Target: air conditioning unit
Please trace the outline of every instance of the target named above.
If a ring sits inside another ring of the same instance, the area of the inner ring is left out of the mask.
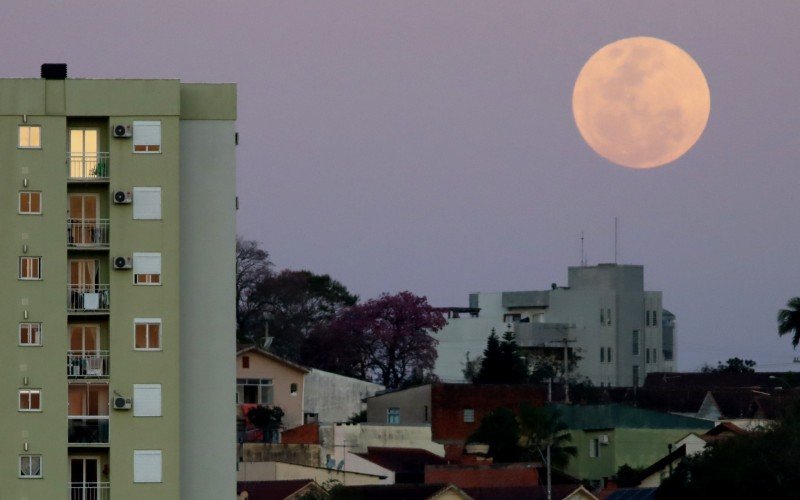
[[[113,399],[113,408],[116,410],[130,410],[132,406],[132,402],[131,398],[127,398],[118,396]]]
[[[127,257],[119,256],[114,258],[113,264],[114,268],[119,270],[128,269],[132,269],[132,257]]]
[[[599,438],[599,443],[602,445],[608,445],[609,443],[609,436],[607,435],[600,435]]]
[[[115,204],[128,204],[132,203],[133,199],[132,193],[129,191],[116,190],[113,194],[113,200]]]
[[[132,128],[130,125],[126,125],[118,124],[119,125],[114,125],[113,130],[113,136],[116,138],[128,138],[132,137]]]

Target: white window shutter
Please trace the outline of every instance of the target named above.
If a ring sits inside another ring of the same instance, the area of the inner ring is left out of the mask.
[[[143,220],[161,220],[161,187],[133,187],[133,218]]]
[[[133,121],[133,139],[134,145],[161,145],[161,121]]]
[[[134,483],[158,483],[162,482],[162,454],[161,450],[134,450]]]
[[[161,253],[133,253],[133,272],[136,274],[161,274]]]
[[[134,384],[133,389],[134,398],[133,407],[135,417],[158,417],[162,415],[161,394],[161,384]]]

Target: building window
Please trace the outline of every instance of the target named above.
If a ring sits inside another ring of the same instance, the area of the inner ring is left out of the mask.
[[[633,387],[639,387],[639,378],[640,380],[639,373],[639,366],[635,364],[632,368],[633,382]]]
[[[646,326],[650,326],[650,310],[646,311]]]
[[[639,330],[633,330],[632,335],[632,354],[635,355],[639,355],[640,353],[639,342]]]
[[[145,285],[157,285],[161,284],[161,253],[133,253],[133,264],[134,284]]]
[[[133,148],[134,153],[161,153],[161,121],[133,121]]]
[[[42,457],[39,455],[19,455],[19,478],[25,479],[42,478]]]
[[[474,409],[464,409],[463,412],[463,422],[468,423],[474,423],[475,421],[475,414]]]
[[[665,361],[672,361],[673,359],[673,354],[672,350],[668,350],[666,348],[663,352],[663,356]]]
[[[646,362],[647,364],[651,363],[650,349],[648,348],[645,349],[646,355]]]
[[[658,326],[657,319],[657,311],[655,310],[653,311],[652,312],[652,326]]]
[[[599,456],[599,452],[600,448],[599,443],[599,438],[594,438],[589,440],[589,457],[592,458],[598,458]]]
[[[41,280],[41,257],[20,257],[19,264],[19,279],[24,280]]]
[[[162,205],[161,200],[161,187],[133,187],[133,219],[138,220],[158,220],[162,219],[161,210]]]
[[[133,483],[158,483],[162,482],[162,450],[134,450],[133,471]]]
[[[605,321],[604,308],[600,308],[600,324],[603,325],[605,324]]]
[[[506,323],[510,323],[519,322],[521,319],[521,314],[513,313],[511,314],[504,314],[504,317],[503,322]]]
[[[41,329],[42,331],[41,323],[19,323],[19,345],[24,346],[42,346],[42,340]]]
[[[41,149],[41,126],[37,125],[20,125],[19,128],[18,147],[25,149]]]
[[[162,416],[162,411],[161,384],[133,384],[133,416],[138,417],[158,417]]]
[[[605,362],[605,348],[603,347],[601,347],[600,352],[600,362],[603,363]]]
[[[249,356],[242,356],[242,368],[250,368],[250,360]]]
[[[607,311],[607,325],[612,325],[612,313],[610,308],[608,308]]]
[[[658,349],[654,348],[652,350],[652,361],[653,363],[657,363],[657,350]]]
[[[387,408],[387,424],[396,425],[400,424],[400,409],[395,407]]]
[[[41,411],[41,390],[37,389],[19,389],[19,411],[28,412],[34,412]]]
[[[290,386],[290,393],[292,396],[296,396],[298,392],[298,384],[296,383],[291,383]]]
[[[41,214],[41,192],[35,191],[21,191],[19,194],[19,198],[18,213],[21,214],[28,215]]]
[[[134,318],[134,350],[161,350],[161,320],[157,318]]]
[[[612,349],[613,348],[609,347],[607,349],[607,360],[610,364],[612,361]]]
[[[429,421],[429,409],[428,405],[424,405],[424,421],[427,422]]]
[[[251,404],[262,404],[269,405],[273,403],[273,381],[270,379],[237,379],[237,399],[240,403]]]

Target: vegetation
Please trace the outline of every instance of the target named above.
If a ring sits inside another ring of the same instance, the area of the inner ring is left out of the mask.
[[[796,348],[800,342],[800,297],[793,297],[787,303],[787,309],[781,309],[778,314],[778,332],[780,336],[790,333],[793,333],[792,342],[793,347]]]
[[[754,373],[755,371],[756,362],[750,359],[745,360],[735,357],[727,360],[726,363],[719,362],[715,368],[709,365],[702,366],[700,370],[703,373]]]
[[[349,418],[347,422],[353,424],[367,422],[367,410],[362,410],[361,412],[355,413]]]
[[[497,462],[515,462],[521,459],[523,450],[520,446],[520,430],[517,418],[512,410],[505,408],[499,408],[494,410],[482,419],[478,430],[469,437],[468,442],[489,444],[489,455]]]
[[[247,414],[247,418],[253,425],[262,430],[264,442],[276,442],[277,435],[281,425],[284,412],[280,407],[274,406],[272,407],[259,405],[251,408]]]
[[[529,376],[527,364],[520,352],[513,332],[507,331],[503,336],[502,340],[498,338],[496,331],[492,328],[486,347],[480,360],[479,369],[477,363],[465,368],[472,371],[464,375],[471,375],[470,379],[473,383],[490,384],[519,384],[528,382]]]
[[[640,476],[644,469],[645,468],[633,468],[626,463],[619,467],[617,472],[614,478],[619,488],[632,488],[637,487],[640,483]]]

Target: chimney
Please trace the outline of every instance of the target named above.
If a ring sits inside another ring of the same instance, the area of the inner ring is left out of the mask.
[[[61,63],[47,63],[41,65],[41,78],[46,79],[59,80],[63,80],[67,78],[67,64]]]

